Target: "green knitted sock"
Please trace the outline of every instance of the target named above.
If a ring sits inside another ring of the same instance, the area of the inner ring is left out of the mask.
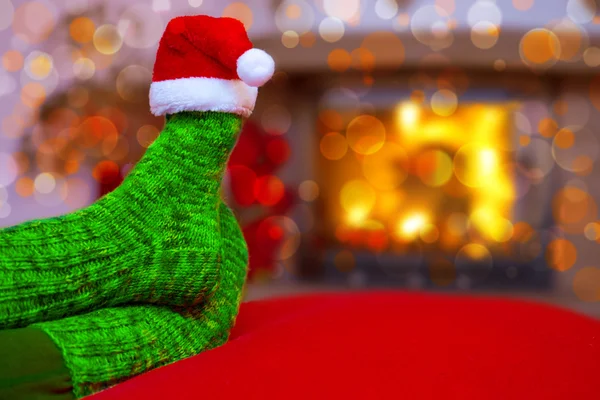
[[[89,207],[70,214],[49,219],[32,221],[0,231],[0,329],[19,327],[36,322],[53,320],[106,307],[136,302],[182,306],[195,305],[206,299],[216,288],[220,266],[223,240],[219,227],[218,212],[220,186],[226,162],[235,143],[242,123],[241,117],[230,113],[210,112],[184,112],[169,116],[161,134],[119,187]]]
[[[225,343],[236,318],[240,303],[248,258],[247,246],[236,219],[229,208],[220,202],[220,226],[224,238],[219,287],[206,303],[200,306],[180,308],[146,305],[126,306],[102,309],[86,314],[55,321],[39,323],[31,326],[45,331],[54,341],[62,352],[66,364],[71,374],[74,395],[78,398],[89,395],[128,379],[134,376],[197,354]]]

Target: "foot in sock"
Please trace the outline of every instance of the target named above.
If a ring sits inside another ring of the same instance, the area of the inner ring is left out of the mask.
[[[131,305],[103,309],[59,320],[35,324],[30,327],[43,330],[51,337],[64,359],[64,363],[70,372],[74,395],[78,398],[95,393],[137,375],[200,353],[223,344],[227,341],[238,311],[242,295],[242,289],[246,275],[248,258],[247,247],[237,220],[227,205],[221,202],[219,218],[222,233],[224,237],[222,257],[223,267],[220,274],[220,285],[216,292],[202,306],[190,307],[172,307],[141,305]]]
[[[240,115],[217,112],[182,112],[168,116],[163,131],[119,187],[89,207],[64,216],[29,222],[0,231],[0,329],[24,326],[30,323],[56,319],[103,307],[136,302],[185,306],[196,304],[211,294],[217,286],[223,240],[220,230],[218,214],[220,185],[228,157],[236,141],[242,122]]]

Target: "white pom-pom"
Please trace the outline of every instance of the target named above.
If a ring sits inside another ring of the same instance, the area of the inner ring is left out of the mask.
[[[245,82],[248,85],[254,87],[260,87],[270,80],[273,75],[275,67],[274,61],[271,56],[262,50],[253,48],[247,51],[240,56],[237,61],[237,73],[241,80]]]

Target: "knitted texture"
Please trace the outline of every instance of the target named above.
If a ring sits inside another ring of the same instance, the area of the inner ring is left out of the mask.
[[[219,214],[221,231],[223,236],[222,263],[218,290],[201,306],[191,307],[172,307],[137,305],[102,309],[88,314],[32,325],[47,333],[61,349],[73,382],[75,396],[79,398],[96,392],[147,371],[197,354],[225,343],[238,312],[248,259],[247,247],[236,218],[226,204],[219,202]]]
[[[89,207],[70,214],[49,219],[31,221],[0,231],[0,329],[26,326],[32,323],[55,320],[104,308],[137,303],[187,307],[202,304],[218,287],[222,272],[224,242],[219,223],[220,187],[225,165],[238,136],[242,121],[238,115],[214,112],[186,112],[168,116],[162,132],[121,185]],[[107,311],[107,318],[124,311]],[[87,354],[84,347],[80,354]]]

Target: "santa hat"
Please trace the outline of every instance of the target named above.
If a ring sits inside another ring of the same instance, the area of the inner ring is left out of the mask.
[[[274,60],[263,50],[254,48],[241,22],[232,18],[218,18],[200,15],[178,17],[171,20],[168,24],[159,45],[150,90],[150,105],[152,113],[157,116],[185,111],[219,111],[233,113],[248,117],[254,109],[258,88],[267,82],[274,74]]]

